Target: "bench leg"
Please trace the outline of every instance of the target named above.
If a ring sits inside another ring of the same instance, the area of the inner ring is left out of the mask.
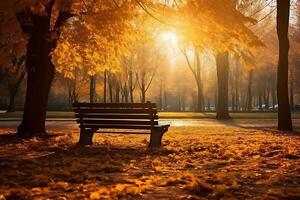
[[[94,134],[94,130],[81,130],[80,133],[80,138],[78,144],[81,145],[91,145],[92,143],[92,139]]]
[[[161,146],[161,142],[163,134],[169,129],[166,127],[162,127],[160,128],[155,128],[154,131],[151,131],[150,141],[149,148],[156,148]]]

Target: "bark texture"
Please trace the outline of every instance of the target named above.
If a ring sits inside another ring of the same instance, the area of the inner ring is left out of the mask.
[[[279,57],[277,77],[277,87],[278,111],[278,130],[285,131],[293,131],[289,101],[288,90],[288,61],[289,43],[288,34],[289,22],[290,4],[290,0],[277,0],[277,32],[279,43]]]
[[[217,107],[217,113],[216,118],[219,119],[228,119],[230,118],[228,110],[228,86],[229,66],[229,56],[227,52],[223,53],[218,53],[216,56],[217,71],[218,87]]]

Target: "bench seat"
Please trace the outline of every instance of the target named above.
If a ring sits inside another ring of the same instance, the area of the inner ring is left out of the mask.
[[[149,146],[150,148],[157,147],[161,146],[161,142],[163,134],[168,131],[170,124],[160,125],[158,122],[158,116],[156,106],[156,104],[150,102],[144,103],[84,103],[74,102],[73,106],[77,123],[79,123],[80,130],[80,134],[79,145],[88,145],[92,144],[92,138],[94,133],[106,133],[129,134],[150,134],[150,141]]]

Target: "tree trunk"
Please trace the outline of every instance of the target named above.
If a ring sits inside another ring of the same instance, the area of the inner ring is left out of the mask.
[[[15,98],[21,84],[24,79],[25,75],[25,72],[21,74],[17,81],[10,90],[10,95],[9,104],[7,110],[7,112],[14,112],[15,110]]]
[[[146,92],[147,91],[143,90],[141,92],[141,103],[145,103],[146,101]]]
[[[162,111],[163,109],[163,101],[162,92],[163,88],[162,83],[162,79],[160,82],[159,97],[159,110]]]
[[[94,103],[95,101],[95,74],[94,76],[90,76],[90,103]]]
[[[117,80],[116,81],[116,85],[115,94],[116,92],[115,98],[115,102],[118,103],[120,102],[120,86]]]
[[[134,103],[134,98],[133,94],[134,90],[133,77],[133,73],[131,69],[129,72],[129,88],[130,102],[133,103]]]
[[[7,112],[14,112],[15,110],[15,100],[16,92],[11,92],[10,95],[9,100],[9,104],[7,110]]]
[[[234,111],[235,109],[235,96],[233,90],[231,94],[232,95],[231,98],[231,110]]]
[[[204,101],[203,98],[204,100],[202,89],[202,85],[201,80],[197,80],[197,90],[198,88],[197,95],[197,112],[202,112],[203,110]]]
[[[273,75],[272,82],[272,104],[273,110],[275,110],[276,98],[276,84],[274,76]]]
[[[207,111],[210,111],[210,99],[208,97],[207,102]]]
[[[107,102],[106,98],[107,99],[106,95],[107,97],[106,93],[107,95],[107,70],[105,70],[104,73],[104,81],[103,96],[103,100],[105,104]]]
[[[291,70],[290,75],[290,106],[292,111],[294,111],[294,74],[293,70]]]
[[[289,22],[290,4],[290,0],[277,0],[277,32],[279,43],[279,58],[277,78],[277,87],[278,109],[278,130],[285,131],[293,131],[289,101],[288,92],[288,59],[289,45],[288,32]]]
[[[236,66],[235,79],[235,103],[236,106],[235,110],[238,111],[240,110],[239,93],[239,63],[236,62]]]
[[[195,77],[197,85],[197,112],[201,112],[203,111],[204,103],[203,89],[202,84],[202,77],[200,58],[199,54],[195,49],[196,65],[196,70]]]
[[[164,92],[164,111],[167,111],[168,107],[167,98],[167,93],[165,89]]]
[[[30,48],[27,49],[30,56],[26,62],[27,68],[33,70],[28,70],[27,87],[24,110],[23,119],[21,123],[18,128],[18,134],[30,134],[28,135],[41,134],[46,133],[45,125],[46,113],[48,101],[48,97],[50,89],[51,84],[54,77],[54,67],[49,56],[50,52],[46,51],[38,51],[38,46],[43,44],[37,40],[39,39],[31,39],[35,41],[29,41]]]
[[[24,135],[28,134],[29,135],[41,134],[46,133],[45,124],[46,114],[48,102],[48,98],[51,85],[55,72],[55,68],[51,61],[51,51],[55,48],[60,35],[60,28],[65,21],[73,15],[65,11],[59,12],[53,30],[50,32],[51,15],[53,6],[56,1],[52,0],[43,5],[46,13],[43,15],[36,14],[28,10],[24,10],[16,14],[16,16],[21,26],[23,33],[28,35],[26,58],[25,65],[27,69],[27,86],[23,118],[21,123],[18,128],[18,134]],[[55,35],[58,37],[49,37]]]
[[[259,110],[262,110],[262,93],[260,88],[259,90],[259,94],[258,98]]]
[[[251,111],[252,109],[252,84],[253,80],[252,82],[253,76],[253,69],[251,69],[249,73],[249,80],[248,84],[247,99],[247,111]]]
[[[228,104],[228,85],[229,65],[229,57],[228,52],[224,53],[218,53],[216,56],[217,71],[218,85],[218,91],[217,110],[217,119],[229,119]]]

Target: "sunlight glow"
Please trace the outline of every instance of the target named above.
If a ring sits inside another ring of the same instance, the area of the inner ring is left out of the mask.
[[[161,35],[161,39],[166,42],[169,42],[172,48],[174,48],[178,47],[178,37],[176,33],[172,32],[163,32]]]
[[[169,31],[167,32],[162,32],[159,36],[159,40],[162,41],[165,48],[165,51],[167,51],[168,58],[170,63],[170,67],[173,68],[176,66],[177,60],[177,56],[173,56],[178,53],[179,47],[179,40],[177,34],[173,32],[169,32]]]

